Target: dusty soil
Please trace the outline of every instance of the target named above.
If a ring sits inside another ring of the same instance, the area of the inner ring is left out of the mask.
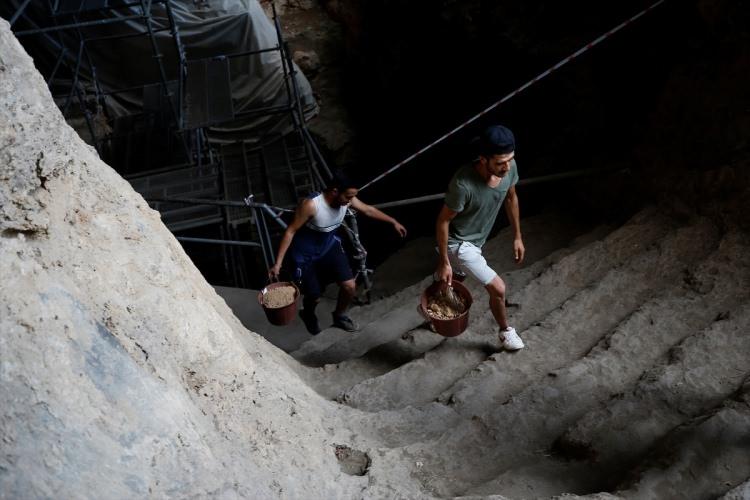
[[[427,306],[427,314],[432,318],[444,320],[458,318],[466,309],[466,304],[464,299],[458,293],[447,291],[437,294],[429,298]],[[452,293],[452,296],[447,295]]]
[[[296,289],[291,286],[282,286],[270,289],[262,295],[262,300],[264,305],[269,308],[279,308],[287,306],[295,302]]]

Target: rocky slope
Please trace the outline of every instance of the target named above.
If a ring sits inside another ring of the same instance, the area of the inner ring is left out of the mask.
[[[147,204],[64,123],[41,78],[4,21],[0,21],[0,328],[0,443],[0,495],[4,498],[100,498],[103,491],[109,498],[212,496],[255,498],[286,497],[355,497],[368,480],[341,472],[336,445],[371,446],[351,438],[346,410],[318,396],[293,373],[289,357],[243,327],[192,264],[180,246]],[[386,477],[371,488],[387,488],[391,481]]]

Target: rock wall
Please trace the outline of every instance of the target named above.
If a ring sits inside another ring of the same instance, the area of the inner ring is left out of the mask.
[[[88,147],[63,120],[42,79],[4,21],[0,20],[0,395],[0,498],[101,498],[105,491],[108,498],[209,496],[261,498],[352,497],[361,481],[339,471],[334,442],[345,442],[347,433],[331,403],[322,400],[289,369],[287,356],[256,335],[243,328],[189,260],[179,244],[138,194]]]
[[[357,147],[350,117],[344,101],[345,85],[346,47],[349,43],[345,38],[345,28],[337,23],[329,14],[320,3],[310,0],[286,0],[276,3],[276,11],[279,16],[284,37],[289,44],[294,60],[310,82],[320,109],[319,114],[309,122],[309,127],[321,146],[329,153],[329,160],[338,165],[353,161]],[[262,0],[261,3],[269,16],[272,16],[271,1]]]

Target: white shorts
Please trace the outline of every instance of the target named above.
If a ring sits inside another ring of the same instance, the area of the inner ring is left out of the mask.
[[[448,244],[448,256],[452,267],[463,271],[484,285],[488,284],[498,275],[493,269],[488,266],[486,260],[483,256],[480,248],[469,242],[462,242]]]

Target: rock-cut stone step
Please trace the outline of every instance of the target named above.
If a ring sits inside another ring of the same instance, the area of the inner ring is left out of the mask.
[[[426,403],[432,400],[461,376],[499,348],[497,336],[478,334],[477,330],[490,319],[480,313],[480,320],[472,322],[468,330],[459,337],[446,339],[428,330],[412,332],[413,336],[421,340],[422,353],[402,338],[383,345],[368,353],[365,357],[375,359],[385,354],[390,358],[401,357],[406,363],[379,376],[362,381],[341,394],[337,400],[363,410],[372,411],[401,408],[411,405]],[[546,268],[590,243],[602,235],[603,228],[597,228],[589,233],[573,240],[571,246],[560,249],[526,267],[505,273],[503,277],[509,289],[523,288]],[[466,284],[475,297],[483,297],[486,293],[480,284],[469,280]],[[478,307],[482,302],[477,298]]]
[[[498,267],[498,271],[510,289],[522,289],[544,269],[548,267],[561,258],[580,249],[593,242],[603,238],[613,230],[608,226],[598,226],[568,242],[568,247],[559,248],[561,244],[565,244],[561,236],[571,234],[571,229],[567,228],[563,231],[557,230],[558,235],[556,239],[544,241],[536,256],[527,254],[524,266],[519,267],[509,260],[503,267]],[[387,360],[399,366],[420,357],[443,342],[445,338],[437,335],[423,324],[415,329],[403,334],[400,338],[382,345],[368,352],[362,359],[372,359],[375,363]],[[496,238],[488,242],[488,255],[495,259],[500,251],[500,246],[506,255],[511,242],[507,241],[504,247]],[[540,243],[539,236],[531,239],[528,232],[542,232],[544,228],[529,228],[524,219],[525,238],[529,239],[532,245]],[[543,255],[543,250],[558,248],[540,259],[537,255]],[[552,222],[563,224],[571,222],[552,218]],[[480,293],[485,293],[478,287],[474,288]],[[542,221],[551,223],[546,216]]]
[[[463,414],[470,416],[481,412],[480,408],[490,403],[501,404],[511,395],[551,371],[562,367],[585,355],[604,336],[642,304],[661,289],[680,282],[684,272],[696,262],[700,262],[717,246],[719,234],[708,219],[698,219],[691,225],[673,231],[643,252],[632,257],[622,265],[611,270],[597,282],[579,292],[537,324],[520,333],[526,344],[526,349],[511,355],[500,353],[491,356],[440,396],[440,400],[447,402]]]
[[[449,430],[437,440],[411,445],[399,450],[403,455],[423,457],[423,468],[429,472],[429,488],[441,494],[460,494],[534,458],[549,448],[562,433],[592,409],[633,385],[641,375],[674,346],[693,334],[711,326],[720,312],[734,309],[750,299],[750,247],[744,236],[733,233],[724,237],[717,250],[687,276],[685,284],[670,289],[651,299],[624,321],[606,338],[582,359],[564,368],[551,372],[547,378],[528,386],[499,406],[491,401],[464,424]]]
[[[321,366],[359,357],[376,347],[398,341],[405,334],[421,325],[425,320],[415,312],[419,295],[433,280],[427,276],[424,280],[393,295],[363,307],[352,309],[351,315],[363,326],[363,330],[353,335],[330,327],[308,341],[290,355],[304,364],[311,366]],[[571,215],[545,214],[524,219],[525,236],[529,247],[526,260],[528,264],[541,260],[557,249],[569,245],[572,240],[587,231],[599,237],[606,228],[600,227],[592,230]],[[507,227],[488,242],[485,248],[488,260],[492,260],[498,272],[517,268],[509,251],[512,247],[513,233]],[[424,257],[428,259],[437,259],[433,253]],[[551,223],[555,228],[554,232],[549,229]]]
[[[549,497],[567,492],[611,491],[646,453],[673,429],[703,414],[709,413],[741,388],[743,380],[750,379],[750,336],[746,335],[750,328],[750,304],[745,304],[704,331],[691,336],[668,352],[664,365],[658,365],[642,375],[636,386],[624,394],[618,394],[605,406],[588,413],[559,439],[554,452],[535,458],[528,463],[520,463],[487,483],[471,489],[470,493],[476,495],[501,494],[510,497]]]
[[[407,289],[399,295],[409,296],[408,301],[404,298],[399,306],[391,308],[386,304],[378,305],[379,313],[378,319],[365,324],[361,330],[353,334],[334,329],[323,331],[314,338],[304,344],[296,351],[290,354],[296,359],[307,366],[319,366],[338,363],[348,359],[358,358],[377,346],[395,340],[405,333],[417,327],[425,321],[417,311],[415,298],[430,284],[433,278],[427,278],[421,282]]]
[[[353,335],[336,330],[327,330],[306,343],[291,355],[306,364],[293,363],[295,371],[323,396],[332,398],[360,382],[388,372],[422,355],[442,343],[445,339],[424,327],[422,318],[413,315],[417,295],[431,282],[428,278],[418,284],[403,290],[395,295],[356,310],[356,319],[367,326],[363,332]],[[508,248],[512,248],[512,233],[507,229],[502,231],[486,245],[489,255],[499,254],[502,247],[502,257],[498,257],[498,270],[512,269],[505,277],[515,286],[523,286],[552,262],[584,245],[602,238],[612,230],[606,226],[599,226],[592,230],[569,215],[546,214],[523,220],[527,239],[534,249],[527,254],[527,266],[519,268],[509,256]],[[390,329],[383,328],[390,314],[396,309],[419,322],[418,326],[399,334],[400,325],[389,325]],[[367,352],[359,358],[353,356],[368,348]],[[549,231],[549,224],[555,224],[555,231]],[[554,252],[566,244],[570,246]],[[581,230],[590,230],[581,235]],[[378,325],[367,325],[373,321]]]
[[[551,454],[546,453],[527,462],[520,462],[510,469],[484,484],[471,488],[464,496],[456,497],[462,499],[475,499],[500,498],[517,499],[521,498],[574,500],[578,498],[590,500],[622,500],[621,497],[605,494],[597,494],[580,497],[571,494],[572,491],[581,494],[603,491],[599,487],[599,478],[591,472],[591,468],[587,463],[563,460],[558,459]]]
[[[376,378],[364,381],[343,394],[338,400],[352,406],[370,411],[396,408],[425,403],[435,399],[445,390],[500,348],[494,318],[489,314],[484,314],[479,321],[473,322],[469,330],[459,337],[448,340],[422,357]],[[672,232],[666,240],[639,259],[640,254],[630,258],[632,264],[609,281],[589,292],[579,308],[573,306],[566,308],[569,321],[562,324],[581,327],[580,310],[597,301],[607,301],[610,295],[618,296],[619,315],[610,307],[608,312],[599,307],[604,320],[600,328],[585,328],[577,338],[573,335],[577,330],[570,328],[552,338],[568,347],[570,355],[559,359],[572,359],[590,349],[600,338],[653,292],[654,287],[665,286],[665,281],[651,278],[661,271],[667,278],[671,273],[675,279],[686,264],[703,258],[715,244],[718,235],[708,220],[700,220],[692,226]],[[550,368],[550,361],[557,358],[557,350],[548,344],[541,353],[534,348],[519,352],[510,357],[523,360],[517,365],[530,368],[531,376],[538,376],[539,371]],[[569,252],[551,262],[569,261],[577,253],[588,253],[591,246],[600,251],[604,248],[600,243],[595,243],[573,253]],[[505,278],[509,289],[522,289],[528,285],[509,276]],[[563,296],[551,287],[549,295]],[[599,273],[592,271],[588,276],[593,280]],[[529,377],[518,378],[523,385]],[[587,262],[598,262],[597,258],[588,258]],[[529,364],[530,357],[540,362]],[[484,294],[482,289],[475,293]],[[551,268],[559,268],[554,263]],[[586,333],[590,338],[584,340]],[[596,264],[603,271],[603,266]]]
[[[400,365],[392,363],[389,359],[368,360],[361,358],[355,358],[341,363],[329,364],[319,367],[310,367],[297,363],[289,363],[290,367],[311,387],[319,394],[327,399],[334,399],[343,391],[364,380],[376,377],[396,368]]]
[[[431,350],[445,342],[446,338],[439,335],[426,328],[422,321],[419,326],[401,335],[396,339],[377,345],[361,357],[345,360],[339,363],[331,363],[318,368],[294,363],[293,368],[309,385],[326,398],[336,398],[340,402],[346,402],[345,392],[358,384],[368,381],[381,381],[380,376],[384,376],[386,381],[389,376],[399,379],[398,372],[391,373],[403,365],[429,354]],[[521,286],[529,281],[542,269],[561,256],[573,250],[565,248],[556,252],[527,267],[507,273],[505,277],[508,282]],[[370,401],[371,406],[378,411],[385,409],[402,407],[402,405],[381,401],[381,397],[387,398],[389,393],[394,391],[407,397],[412,391],[393,388],[390,392],[381,394]],[[447,379],[431,380],[444,384],[451,383],[459,374]],[[475,361],[458,365],[460,374],[464,365],[471,367],[475,365]],[[331,354],[332,344],[322,353],[317,353],[316,356]],[[438,393],[446,386],[441,385],[438,389],[433,389],[429,394]],[[600,234],[601,229],[591,232],[591,237]],[[489,353],[497,347],[488,343]],[[582,242],[590,240],[582,237],[576,240]],[[308,353],[305,359],[312,360],[312,354]]]
[[[559,441],[559,449],[568,456],[592,459],[597,468],[604,470],[620,468],[624,464],[635,461],[672,429],[718,405],[738,389],[750,374],[750,304],[744,304],[738,309],[720,314],[719,319],[708,329],[689,337],[669,351],[663,364],[656,366],[645,373],[634,388],[612,400],[604,407],[588,414],[565,433]]]
[[[750,444],[748,440],[750,429],[750,381],[718,410],[695,420],[691,425],[686,425],[672,432],[661,444],[658,451],[639,467],[635,479],[626,486],[620,488],[614,493],[626,498],[653,499],[672,498],[717,498],[729,493],[734,487],[741,487],[750,475]]]
[[[656,207],[650,207],[638,213],[625,224],[605,237],[567,256],[548,268],[525,287],[516,291],[510,290],[510,301],[518,304],[518,308],[511,310],[512,325],[519,331],[524,330],[556,308],[582,289],[599,280],[611,270],[639,254],[673,230],[679,227],[678,223]]]
[[[377,413],[364,412],[346,407],[341,408],[348,413],[346,417],[353,427],[359,429],[360,436],[367,437],[380,446],[392,448],[402,447],[411,444],[435,439],[444,433],[446,428],[450,428],[460,424],[464,418],[447,406],[437,403],[433,403],[417,407],[413,407],[392,411],[385,411]]]
[[[750,498],[750,476],[744,482],[727,492],[725,495],[721,496],[719,500],[746,500]]]

